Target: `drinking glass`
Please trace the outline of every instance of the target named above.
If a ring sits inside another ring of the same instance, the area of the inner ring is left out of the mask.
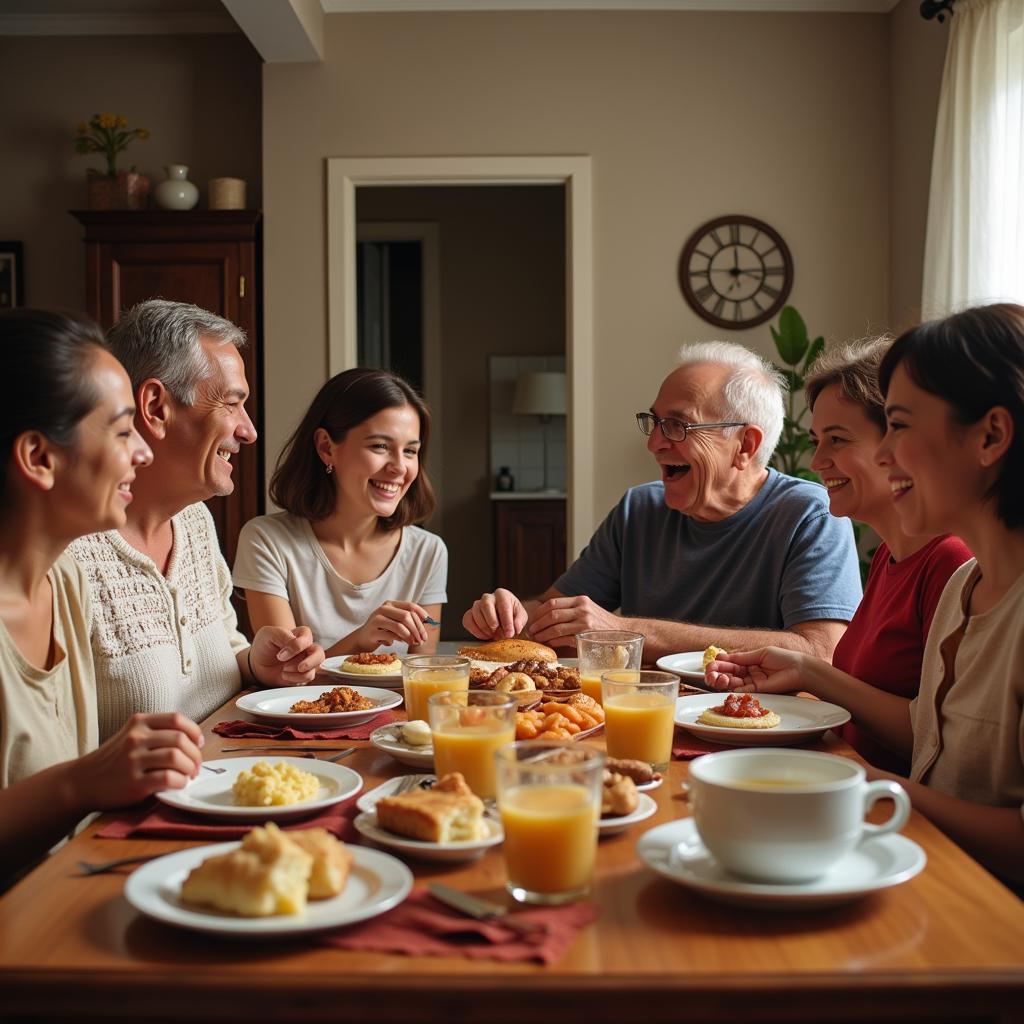
[[[508,877],[506,888],[517,901],[540,904],[560,904],[576,900],[588,893],[596,855],[601,799],[604,755],[595,748],[573,743],[535,740],[516,742],[496,750],[498,804],[505,834],[503,847]]]
[[[469,686],[470,659],[459,656],[417,655],[403,659],[402,670],[405,703],[408,720],[427,720],[428,713],[427,700],[433,694],[448,691],[467,691]]]
[[[650,763],[655,770],[665,770],[671,757],[675,707],[679,689],[679,677],[672,673],[652,670],[618,670],[605,672],[601,677],[602,697],[605,713],[605,733],[608,755],[617,758],[636,759]]]
[[[586,694],[599,702],[602,700],[601,677],[605,671],[616,669],[640,669],[643,649],[644,635],[636,632],[612,630],[596,630],[583,632],[576,635],[577,655],[582,689]]]
[[[514,742],[518,702],[515,695],[490,691],[474,690],[437,693],[428,698],[428,712],[433,744],[435,772],[438,778],[452,772],[460,772],[473,792],[482,798],[494,798],[496,794],[496,773],[494,752],[501,747]]]

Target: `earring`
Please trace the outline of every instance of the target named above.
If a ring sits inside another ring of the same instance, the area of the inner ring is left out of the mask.
[[[325,474],[329,475],[333,474],[334,470],[334,466],[331,464],[325,464]]]

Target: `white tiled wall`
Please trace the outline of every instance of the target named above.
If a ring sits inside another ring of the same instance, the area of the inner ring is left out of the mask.
[[[496,489],[495,479],[502,466],[508,466],[514,480],[514,491],[536,490],[542,487],[545,430],[547,439],[549,487],[564,492],[566,483],[566,416],[554,416],[544,428],[538,416],[516,415],[511,413],[516,381],[522,373],[545,371],[565,372],[565,358],[561,356],[491,356],[489,360],[490,394],[490,446],[491,488]]]

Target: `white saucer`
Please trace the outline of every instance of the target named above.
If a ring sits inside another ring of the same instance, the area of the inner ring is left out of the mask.
[[[500,821],[487,815],[483,819],[488,834],[486,838],[469,842],[437,843],[417,840],[391,832],[379,826],[375,809],[358,814],[352,823],[363,837],[399,853],[411,855],[425,860],[446,861],[464,861],[477,858],[487,849],[503,842],[504,834]]]
[[[746,881],[725,871],[712,857],[700,841],[693,819],[685,818],[648,830],[637,842],[637,853],[647,866],[669,879],[718,901],[748,909],[799,910],[827,908],[852,901],[879,890],[903,883],[917,875],[927,863],[925,853],[915,842],[899,834],[889,834],[869,839],[837,862],[825,876],[810,882],[777,884]]]
[[[624,831],[633,825],[645,820],[656,812],[657,806],[654,800],[641,792],[637,809],[629,815],[613,817],[603,817],[598,820],[599,837],[614,835]]]
[[[372,732],[369,738],[372,745],[402,763],[418,769],[432,769],[434,763],[432,742],[417,746],[409,744],[402,739],[401,729],[405,723],[398,722],[393,724],[381,726]]]
[[[655,789],[661,786],[664,780],[664,776],[663,774],[659,777],[643,783],[635,783],[636,789],[640,792],[647,792]]]

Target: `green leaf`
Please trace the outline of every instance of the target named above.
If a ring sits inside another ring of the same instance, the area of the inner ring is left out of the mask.
[[[777,333],[773,330],[773,334],[778,352],[785,363],[790,366],[797,366],[807,351],[809,343],[806,326],[800,314],[791,306],[787,305],[782,311],[779,320],[779,329]]]
[[[802,372],[806,374],[820,355],[824,348],[825,342],[823,336],[818,336],[811,345],[808,351],[802,367]]]

